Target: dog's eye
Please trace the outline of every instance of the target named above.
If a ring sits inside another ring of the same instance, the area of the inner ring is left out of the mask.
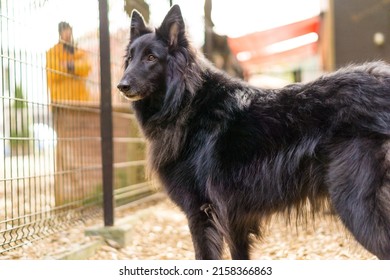
[[[157,58],[157,57],[151,54],[149,54],[147,58],[148,61],[152,61],[151,62],[156,60]]]
[[[127,67],[130,63],[132,59],[132,57],[130,56],[128,56],[125,62],[125,66],[127,69]]]

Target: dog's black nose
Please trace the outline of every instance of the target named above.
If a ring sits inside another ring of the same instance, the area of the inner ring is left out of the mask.
[[[126,92],[130,91],[130,85],[128,83],[121,81],[117,86],[118,89],[122,92],[126,93]]]

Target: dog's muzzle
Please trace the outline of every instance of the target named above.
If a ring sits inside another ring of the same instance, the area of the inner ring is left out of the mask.
[[[130,85],[127,81],[123,80],[122,81],[121,80],[117,86],[117,87],[121,92],[124,97],[132,101],[136,101],[140,99],[142,98],[139,95],[132,93]]]
[[[117,86],[117,87],[121,92],[125,94],[129,92],[131,88],[129,83],[125,82],[127,81],[121,80],[123,81],[120,81],[118,85]]]

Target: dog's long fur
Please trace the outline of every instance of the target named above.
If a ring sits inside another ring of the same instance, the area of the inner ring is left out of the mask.
[[[233,259],[248,259],[252,235],[261,236],[262,222],[273,213],[282,211],[288,214],[295,209],[300,213],[308,207],[315,211],[328,201],[345,226],[366,249],[382,259],[390,259],[390,169],[387,155],[390,132],[390,66],[380,61],[345,68],[306,84],[295,84],[276,90],[254,88],[215,69],[193,51],[186,36],[180,8],[174,5],[159,28],[153,31],[146,26],[141,15],[134,11],[132,15],[130,41],[126,54],[125,71],[118,87],[127,98],[131,99],[136,116],[149,143],[149,160],[151,168],[158,177],[170,197],[184,212],[187,216],[197,259],[220,259],[223,247],[223,239],[227,242]]]

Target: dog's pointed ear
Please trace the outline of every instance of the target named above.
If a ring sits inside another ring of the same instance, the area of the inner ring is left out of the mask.
[[[163,21],[161,25],[156,32],[163,40],[167,42],[170,48],[175,48],[181,41],[181,39],[185,38],[185,25],[182,16],[180,8],[178,5],[174,5],[167,14]]]
[[[132,12],[131,17],[130,36],[130,40],[133,41],[137,38],[149,32],[150,32],[146,26],[144,19],[140,13],[136,10],[134,9]]]

